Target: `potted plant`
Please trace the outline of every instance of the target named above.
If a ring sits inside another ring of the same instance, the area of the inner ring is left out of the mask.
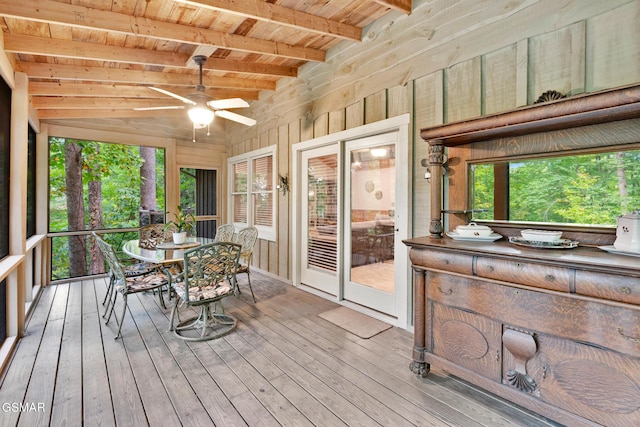
[[[173,233],[173,240],[175,244],[180,244],[185,243],[186,239],[187,232],[192,230],[196,220],[194,215],[190,213],[185,213],[180,205],[177,208],[177,213],[173,215],[175,217],[174,221],[168,221],[163,229],[167,230],[170,226],[174,226],[176,229]]]

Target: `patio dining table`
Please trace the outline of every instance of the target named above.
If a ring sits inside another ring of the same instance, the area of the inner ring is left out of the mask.
[[[123,252],[133,258],[143,261],[165,266],[174,265],[182,262],[184,255],[184,251],[203,244],[214,242],[215,239],[203,237],[187,237],[185,244],[164,243],[159,245],[154,249],[147,249],[139,246],[139,240],[131,240],[126,242],[123,247]]]

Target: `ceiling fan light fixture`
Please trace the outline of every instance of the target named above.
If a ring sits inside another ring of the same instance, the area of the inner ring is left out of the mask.
[[[188,109],[188,115],[195,127],[199,129],[207,126],[213,121],[214,117],[214,112],[208,108],[200,106],[196,106]]]

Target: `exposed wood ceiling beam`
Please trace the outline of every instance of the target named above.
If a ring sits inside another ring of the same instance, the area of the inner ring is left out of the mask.
[[[103,31],[112,31],[125,34],[199,45],[210,45],[220,48],[312,61],[324,62],[325,52],[320,50],[281,43],[184,25],[121,14],[113,12],[47,0],[0,0],[0,15],[9,17]]]
[[[190,61],[190,55],[175,53],[100,44],[22,35],[4,34],[4,48],[6,52],[68,58],[161,66],[185,68],[185,64]],[[297,76],[297,69],[293,67],[253,63],[222,59],[210,58],[203,68],[210,70],[241,73],[271,75],[288,77]]]
[[[403,13],[410,14],[412,10],[411,7],[411,0],[374,0],[379,4],[394,9]]]
[[[178,3],[182,3],[194,6],[229,12],[245,17],[273,23],[329,36],[358,41],[362,40],[362,30],[355,26],[345,24],[335,21],[260,0],[244,0],[240,1],[228,0],[174,0]]]
[[[36,109],[128,109],[171,106],[182,107],[186,106],[186,104],[169,97],[164,97],[167,99],[141,99],[119,98],[83,97],[56,97],[36,96],[32,98],[32,106]]]
[[[78,110],[62,109],[57,110],[49,109],[38,110],[39,119],[78,119],[95,118],[99,119],[108,118],[132,118],[147,117],[152,118],[160,116],[165,117],[182,117],[187,118],[187,114],[185,110],[161,110],[141,111],[131,110],[109,109],[76,109]]]
[[[27,74],[31,78],[88,81],[98,81],[112,83],[126,83],[156,85],[195,86],[198,82],[198,77],[194,74],[164,73],[160,72],[129,70],[110,68],[63,65],[28,62],[19,62],[15,64],[18,70]],[[203,83],[205,87],[211,87],[234,89],[270,90],[275,90],[276,81],[236,78],[203,76]]]
[[[46,96],[103,97],[108,98],[115,97],[144,98],[157,98],[167,100],[171,99],[166,95],[142,86],[115,85],[109,84],[80,84],[65,82],[58,83],[46,82],[35,82],[31,81],[29,84],[29,94],[36,97],[41,96]],[[215,99],[233,98],[238,97],[248,100],[255,100],[259,99],[259,91],[255,90],[229,89],[206,89],[205,93]],[[182,96],[192,93],[194,89],[172,88],[172,92]]]

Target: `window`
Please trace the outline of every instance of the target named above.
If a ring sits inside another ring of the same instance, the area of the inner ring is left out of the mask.
[[[10,164],[10,130],[11,108],[11,90],[4,80],[0,78],[0,260],[9,254],[9,210]]]
[[[26,227],[26,237],[28,238],[32,236],[36,233],[36,155],[36,133],[30,125],[28,128],[28,151],[27,174],[27,190],[26,194],[27,198]]]
[[[573,154],[548,158],[514,159],[508,162],[480,163],[471,165],[471,202],[475,220],[506,220],[520,222],[571,224],[582,226],[592,226],[615,227],[617,216],[628,213],[640,205],[640,149],[631,150]]]
[[[197,220],[196,225],[196,235],[202,237],[207,237],[214,238],[217,226],[217,171],[191,168],[180,168],[180,206],[187,212],[195,214]]]
[[[89,230],[100,230],[106,240],[118,249],[122,247],[123,242],[137,237],[137,228],[142,221],[144,213],[165,211],[165,166],[164,149],[151,147],[147,151],[138,146],[95,141],[71,139],[60,137],[49,137],[49,232],[51,236],[51,280],[61,280],[73,277],[80,277],[104,272],[104,266],[98,254],[98,249],[89,238]]]
[[[259,238],[274,241],[276,233],[275,224],[275,204],[274,191],[275,173],[274,162],[276,147],[272,146],[234,157],[229,159],[229,192],[230,196],[229,209],[229,216],[236,227],[240,228],[252,225],[259,229]]]

